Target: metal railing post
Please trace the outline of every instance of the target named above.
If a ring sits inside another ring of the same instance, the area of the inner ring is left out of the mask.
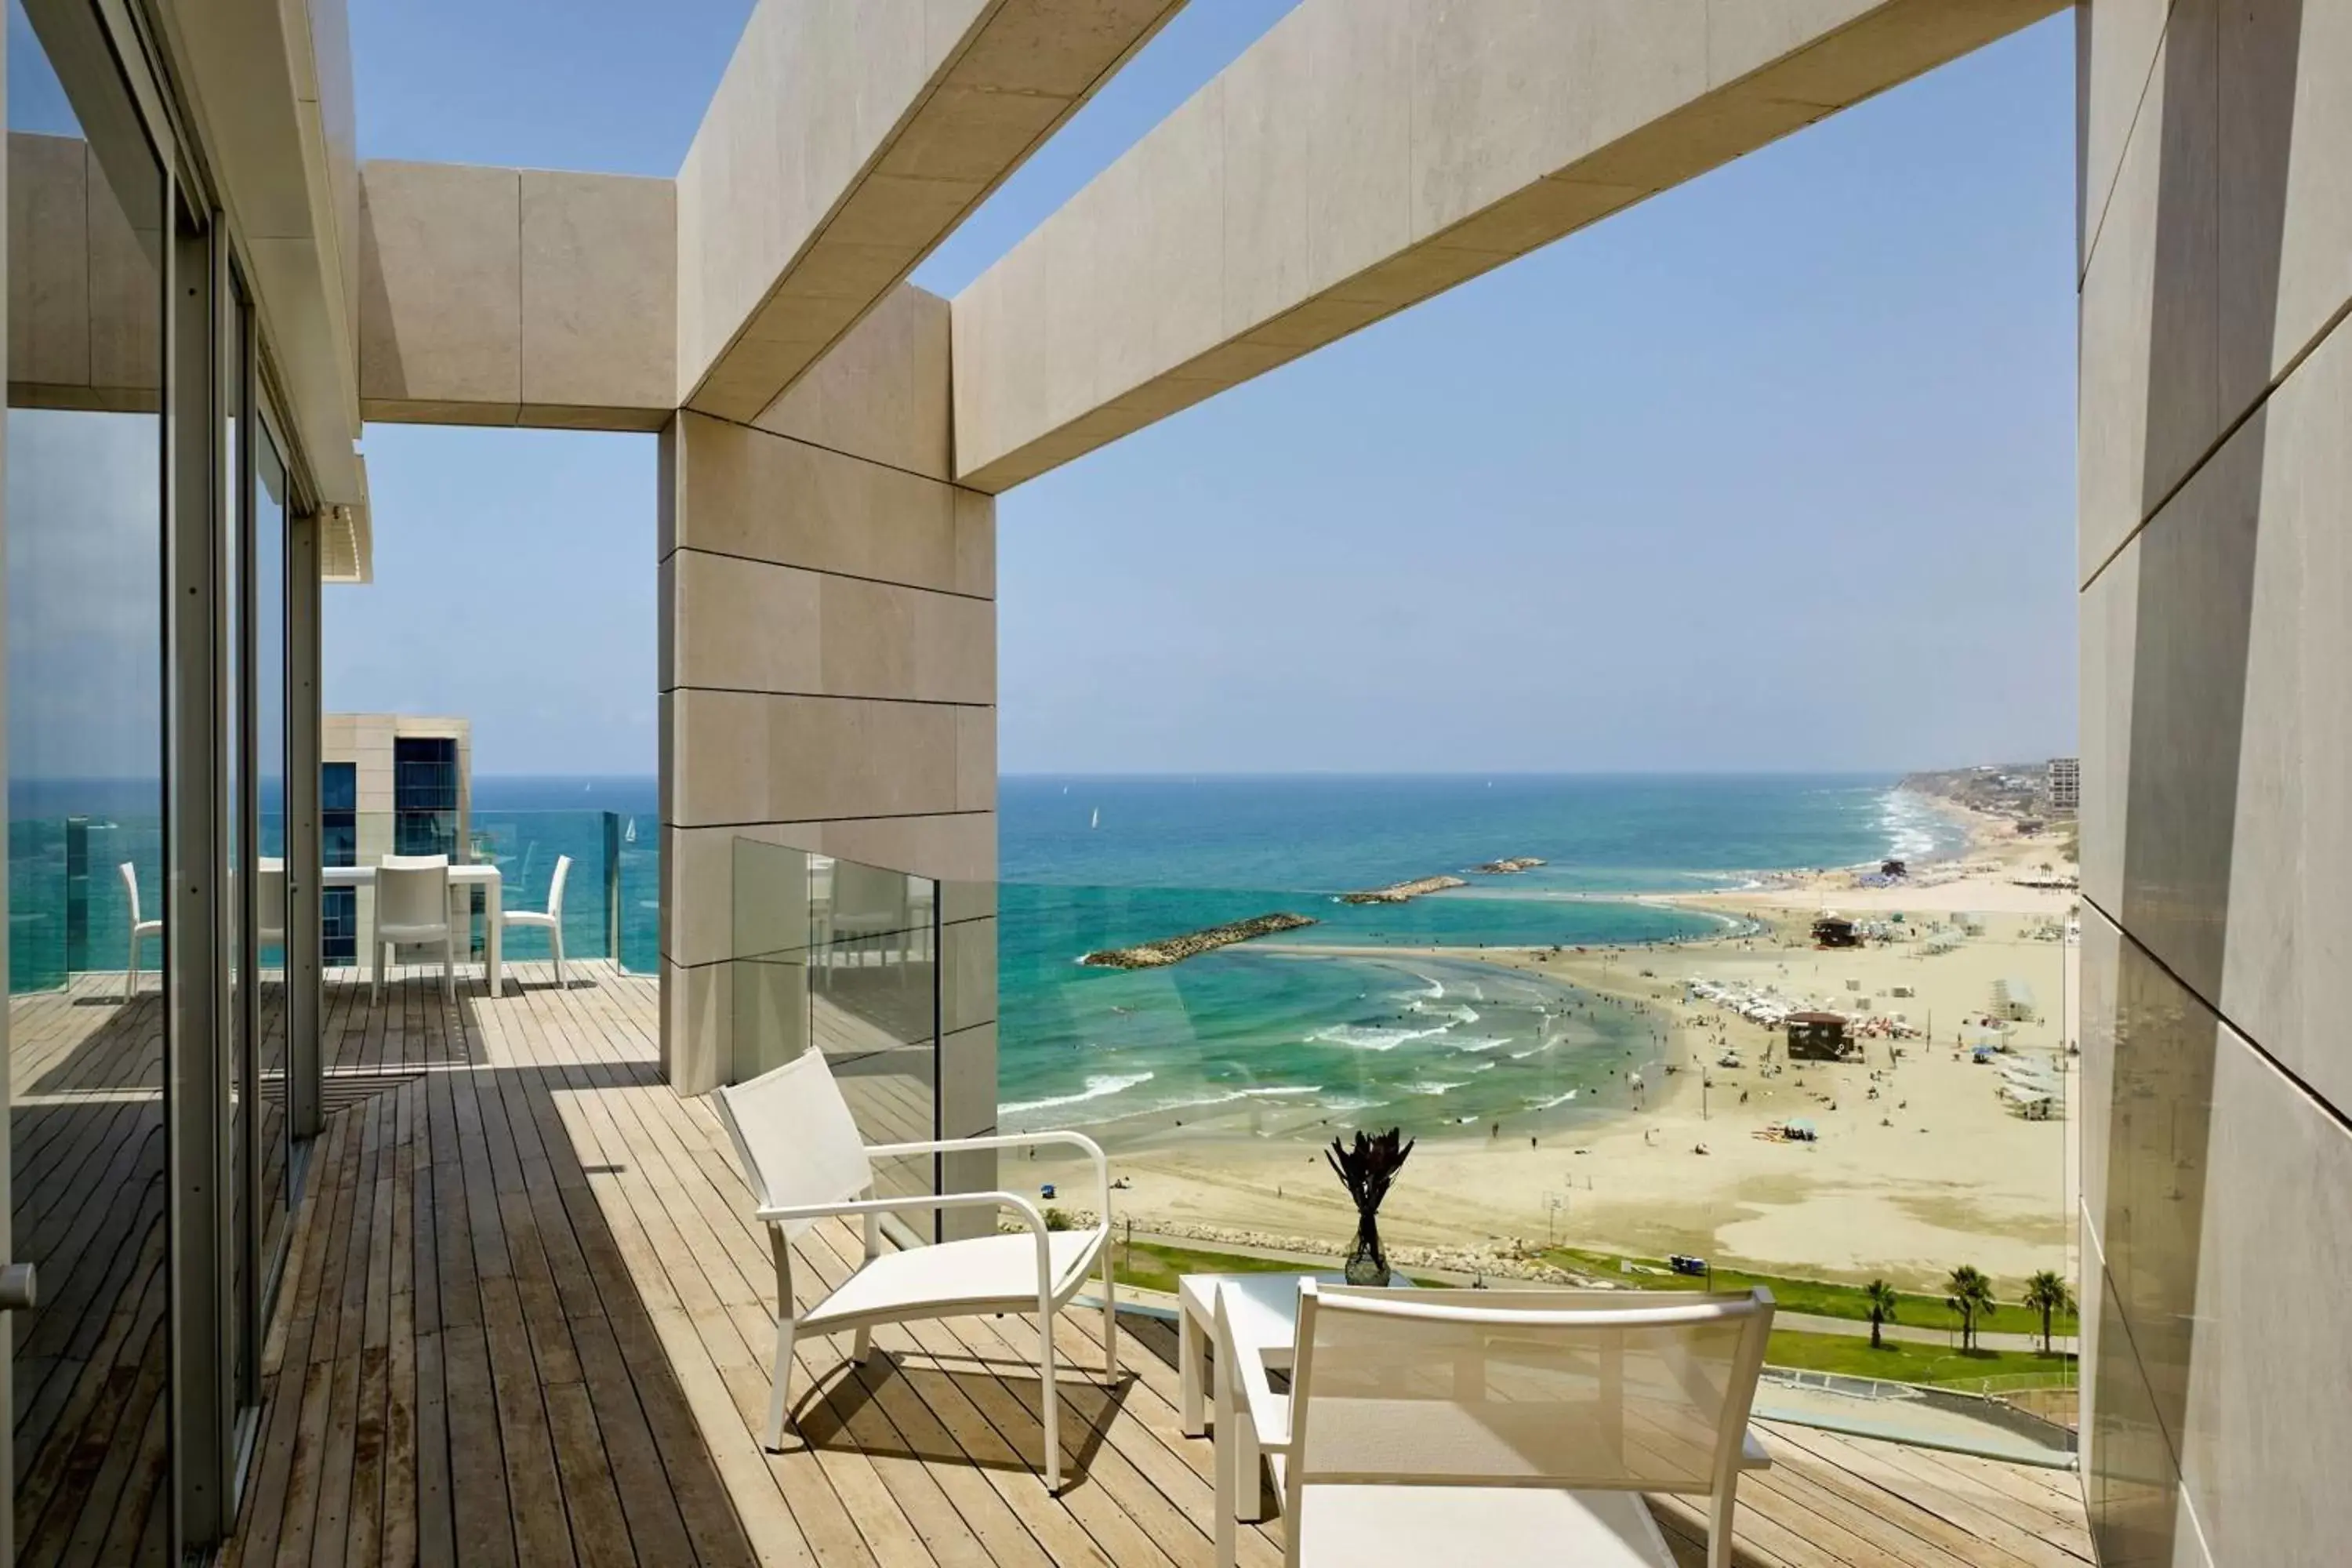
[[[77,816],[67,817],[65,831],[65,982],[69,987],[73,973],[89,970],[89,817]]]
[[[605,810],[602,815],[603,840],[603,886],[604,929],[607,955],[617,970],[622,969],[621,820],[619,813]]]

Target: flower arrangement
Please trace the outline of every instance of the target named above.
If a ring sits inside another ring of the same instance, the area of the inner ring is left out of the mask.
[[[1356,1285],[1387,1285],[1391,1271],[1377,1229],[1376,1214],[1414,1144],[1402,1139],[1401,1127],[1379,1133],[1355,1132],[1352,1146],[1336,1136],[1326,1152],[1327,1159],[1349,1192],[1358,1209],[1358,1227],[1343,1269],[1348,1282]]]

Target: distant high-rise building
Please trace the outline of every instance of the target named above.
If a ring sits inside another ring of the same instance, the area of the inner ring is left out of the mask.
[[[2054,811],[2075,812],[2080,808],[2080,765],[2078,757],[2052,758],[2048,765],[2049,805]]]
[[[383,714],[326,714],[322,721],[320,805],[323,858],[328,866],[373,864],[384,854],[447,856],[458,860],[467,828],[470,803],[470,724],[466,719]],[[323,961],[330,964],[354,963],[362,901],[372,900],[371,889],[328,888],[321,900]]]

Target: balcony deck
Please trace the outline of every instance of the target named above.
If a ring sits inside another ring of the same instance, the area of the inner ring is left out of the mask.
[[[865,1370],[844,1369],[829,1341],[804,1344],[803,1445],[778,1457],[761,1452],[772,1271],[721,1131],[706,1105],[678,1100],[657,1078],[655,982],[586,963],[559,990],[544,965],[525,963],[502,1000],[475,989],[450,1010],[425,979],[394,986],[376,1008],[359,987],[332,986],[328,1016],[335,1111],[315,1153],[266,1360],[270,1394],[227,1563],[719,1564],[1192,1566],[1210,1562],[1211,1445],[1179,1434],[1171,1331],[1138,1316],[1127,1339],[1128,1380],[1108,1393],[1080,1373],[1063,1385],[1072,1486],[1055,1500],[1038,1484],[1032,1329],[1020,1320],[946,1321],[877,1332],[879,1353]],[[1760,1565],[2072,1568],[2091,1559],[2074,1477],[1791,1428],[1770,1430],[1777,1467],[1743,1484],[1738,1563]],[[812,1232],[799,1248],[805,1278],[838,1280],[856,1245],[844,1228]],[[1703,1563],[1699,1515],[1680,1502],[1653,1503],[1685,1563]],[[1066,1365],[1097,1365],[1095,1315],[1063,1320]],[[1244,1532],[1244,1562],[1264,1568],[1280,1562],[1279,1524]]]

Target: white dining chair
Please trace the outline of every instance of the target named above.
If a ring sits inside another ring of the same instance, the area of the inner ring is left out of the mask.
[[[854,1332],[852,1361],[861,1364],[870,1352],[872,1328],[887,1322],[1035,1311],[1039,1323],[1044,1478],[1050,1492],[1061,1486],[1054,1331],[1056,1314],[1081,1290],[1097,1262],[1101,1269],[1106,1379],[1119,1375],[1110,1253],[1109,1185],[1106,1155],[1094,1141],[1075,1132],[1043,1132],[867,1146],[859,1136],[851,1112],[820,1050],[813,1049],[751,1080],[715,1090],[715,1100],[757,1205],[754,1218],[768,1227],[776,1278],[776,1342],[765,1445],[780,1450],[789,1414],[789,1381],[797,1335]],[[954,1151],[1015,1148],[1042,1143],[1074,1145],[1091,1157],[1098,1183],[1097,1219],[1086,1228],[1054,1231],[1030,1199],[1004,1191],[874,1197],[873,1160]],[[864,1258],[847,1279],[804,1312],[796,1306],[790,1243],[820,1217],[859,1216],[864,1224]],[[879,1219],[895,1211],[1010,1207],[1024,1221],[1021,1230],[885,1252]]]
[[[552,874],[547,908],[544,912],[520,910],[503,911],[501,923],[508,928],[523,927],[544,929],[549,932],[552,951],[555,980],[559,988],[565,984],[563,969],[562,904],[572,858],[564,854],[558,858]]]
[[[126,890],[128,915],[128,950],[124,1002],[130,1002],[136,994],[142,972],[142,941],[151,935],[160,937],[163,931],[163,920],[142,920],[140,897],[134,864],[129,860],[120,863],[119,871]]]
[[[371,1004],[377,999],[384,972],[399,944],[439,944],[442,948],[445,995],[455,1000],[455,928],[449,906],[448,858],[436,856],[383,856],[374,878],[375,927],[372,939],[377,955],[371,981]]]
[[[1738,1476],[1769,1462],[1747,1428],[1774,1310],[1769,1290],[1712,1295],[1657,1292],[1446,1291],[1325,1286],[1303,1281],[1287,1396],[1274,1392],[1262,1357],[1234,1355],[1220,1375],[1234,1377],[1255,1436],[1282,1458],[1286,1568],[1432,1559],[1472,1549],[1482,1568],[1550,1568],[1565,1563],[1601,1568],[1674,1568],[1675,1561],[1641,1494],[1654,1492],[1708,1497],[1708,1568],[1729,1568]],[[1232,1529],[1219,1521],[1219,1565],[1231,1563]],[[1219,1481],[1229,1482],[1230,1458],[1221,1451]]]

